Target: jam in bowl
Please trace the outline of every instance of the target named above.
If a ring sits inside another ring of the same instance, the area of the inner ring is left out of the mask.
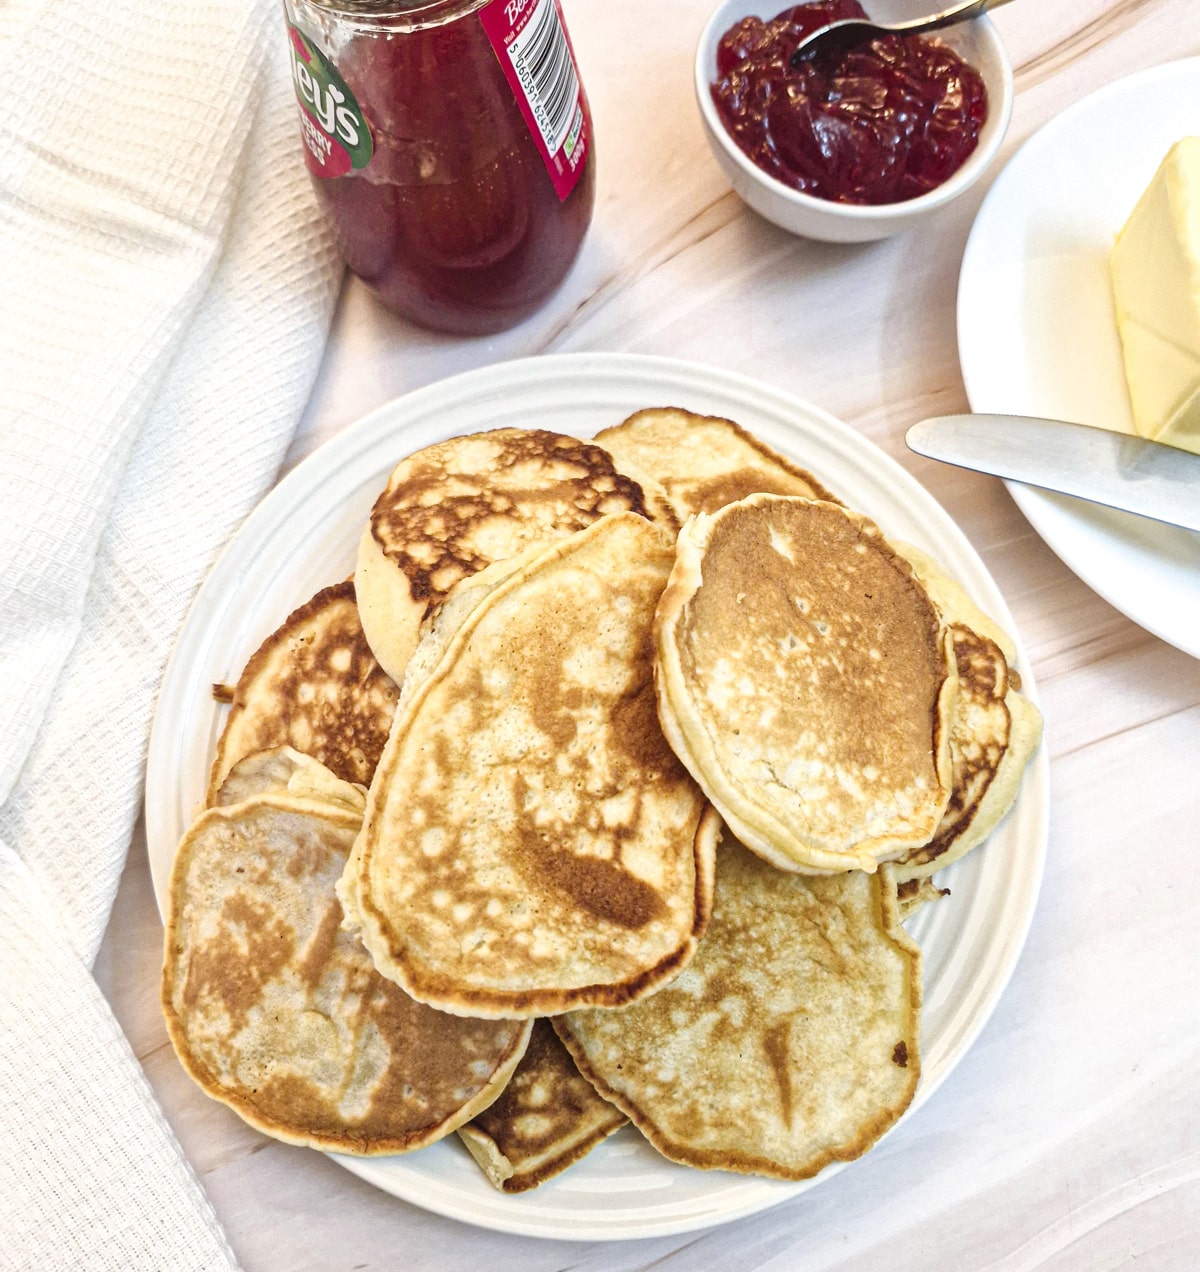
[[[869,240],[906,229],[971,186],[996,153],[1010,119],[1012,98],[1012,71],[992,23],[986,17],[927,36],[831,37],[818,43],[791,66],[792,54],[804,34],[838,19],[867,16],[857,0],[820,0],[775,11],[748,0],[725,0],[712,16],[699,42],[695,68],[697,98],[712,152],[739,194],[764,216],[794,233],[838,241]]]

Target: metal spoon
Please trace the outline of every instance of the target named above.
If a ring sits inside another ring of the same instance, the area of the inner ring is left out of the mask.
[[[876,22],[866,18],[854,18],[838,20],[817,28],[802,39],[791,56],[790,63],[793,67],[798,66],[813,45],[835,32],[841,33],[841,38],[849,37],[853,40],[863,40],[882,35],[893,34],[906,35],[923,33],[976,18],[992,8],[997,8],[1011,0],[967,0],[948,9],[928,16],[891,23]]]

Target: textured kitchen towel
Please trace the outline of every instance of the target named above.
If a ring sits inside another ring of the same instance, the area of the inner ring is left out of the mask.
[[[0,1045],[6,1063],[0,1079],[0,1122],[6,1142],[0,1157],[0,1267],[41,1272],[55,1268],[125,1272],[129,1269],[229,1269],[237,1265],[206,1197],[181,1155],[126,1040],[87,971],[66,944],[47,938],[59,920],[20,861],[0,842],[0,981],[4,995],[0,1018],[15,1031],[21,1054],[10,1057],[10,1039]]]
[[[311,387],[327,333],[341,270],[301,163],[281,15],[274,0],[203,0],[184,6],[120,0],[96,8],[59,0],[15,0],[0,12],[0,56],[6,69],[6,109],[0,117],[0,505],[0,1132],[0,1262],[6,1267],[224,1267],[233,1256],[88,971],[102,937],[139,806],[149,722],[167,654],[197,585],[231,532],[273,481]]]

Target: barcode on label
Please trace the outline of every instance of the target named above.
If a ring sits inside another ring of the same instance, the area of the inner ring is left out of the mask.
[[[519,79],[548,152],[553,157],[565,143],[578,137],[577,125],[581,116],[579,80],[554,0],[538,0],[535,9],[521,31],[512,40],[507,51]]]

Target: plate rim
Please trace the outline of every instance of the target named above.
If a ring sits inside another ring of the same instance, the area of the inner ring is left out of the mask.
[[[974,342],[964,339],[964,331],[970,324],[967,290],[985,252],[986,234],[993,211],[1009,193],[1009,183],[1020,175],[1021,166],[1057,141],[1060,135],[1110,101],[1135,92],[1145,83],[1167,79],[1194,80],[1200,90],[1200,55],[1192,55],[1134,70],[1089,92],[1046,120],[1022,142],[992,182],[971,224],[958,274],[955,319],[960,371],[969,405],[974,412],[1004,412],[1011,409],[979,389],[980,365],[963,351]],[[1100,566],[1091,567],[1078,556],[1054,529],[1053,520],[1062,514],[1106,542],[1125,541],[1096,520],[1109,515],[1080,500],[1005,478],[1005,487],[1030,525],[1054,555],[1094,593],[1147,632],[1193,657],[1200,657],[1200,632],[1190,632],[1150,615],[1118,587],[1113,587]],[[1120,523],[1134,514],[1114,514]]]
[[[161,911],[176,834],[165,835],[163,804],[156,796],[170,779],[168,740],[173,687],[196,676],[184,664],[188,633],[213,622],[215,595],[250,536],[281,517],[339,451],[360,456],[392,434],[403,432],[424,405],[457,394],[466,401],[503,391],[509,381],[538,384],[545,378],[570,385],[591,373],[617,381],[624,377],[689,383],[703,393],[753,399],[823,430],[873,477],[884,475],[914,499],[987,586],[992,615],[1014,638],[1026,697],[1041,706],[1021,637],[998,585],[963,531],[919,481],[866,435],[797,395],[739,371],[661,355],[589,352],[544,354],[486,365],[435,381],[382,403],[321,444],[280,479],[231,537],[204,578],[177,633],[162,680],[151,727],[143,803],[154,896]],[[811,1179],[793,1182],[722,1175],[745,1187],[748,1197],[742,1205],[651,1221],[644,1231],[573,1222],[568,1230],[529,1217],[520,1197],[495,1194],[505,1205],[498,1213],[472,1211],[465,1200],[447,1204],[438,1197],[414,1197],[379,1180],[377,1160],[330,1155],[334,1161],[387,1193],[433,1213],[491,1230],[530,1237],[589,1241],[639,1239],[702,1230],[744,1218],[795,1197],[854,1163],[835,1163]],[[1017,805],[1033,820],[1031,843],[1021,842],[1029,877],[1015,921],[991,947],[988,988],[935,1075],[922,1081],[912,1102],[892,1130],[906,1122],[933,1095],[973,1045],[992,1016],[1026,944],[1043,878],[1049,831],[1050,784],[1047,748],[1043,743],[1029,764]],[[168,855],[156,864],[156,844]],[[406,452],[396,449],[392,464]]]

